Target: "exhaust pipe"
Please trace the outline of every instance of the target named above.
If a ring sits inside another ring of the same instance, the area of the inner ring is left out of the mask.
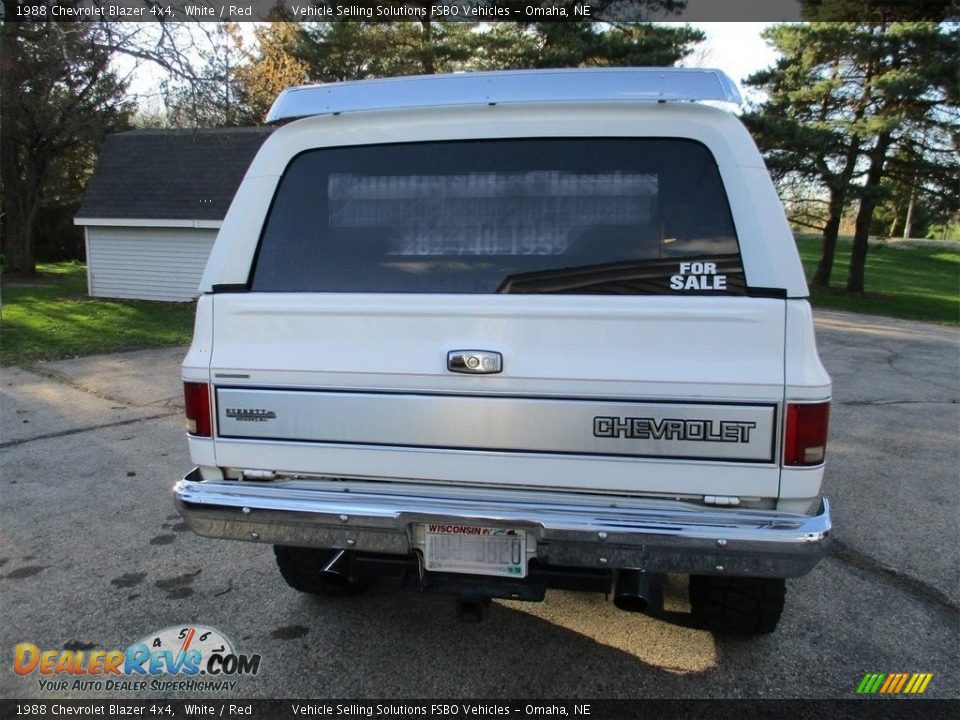
[[[352,578],[350,564],[350,557],[345,550],[339,550],[332,557],[322,568],[321,573],[323,580],[331,586],[338,587],[345,587],[350,584]]]
[[[663,606],[662,589],[659,576],[653,578],[647,571],[632,569],[626,569],[619,572],[614,595],[614,604],[617,608],[625,611],[659,615]]]

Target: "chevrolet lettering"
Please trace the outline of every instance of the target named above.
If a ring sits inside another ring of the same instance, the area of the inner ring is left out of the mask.
[[[829,502],[822,496],[831,382],[817,355],[808,291],[790,227],[758,150],[736,115],[720,107],[741,102],[736,85],[720,71],[696,68],[588,68],[432,75],[292,87],[279,94],[265,121],[274,128],[254,159],[221,225],[201,282],[193,341],[182,367],[189,449],[194,467],[175,485],[175,503],[190,529],[201,536],[270,544],[283,582],[298,592],[352,597],[389,575],[406,591],[446,593],[462,619],[481,620],[492,597],[543,602],[550,587],[607,594],[621,610],[661,615],[666,575],[686,577],[692,626],[745,635],[774,632],[785,606],[787,585],[815,568],[832,532]]]
[[[672,419],[601,417],[595,417],[593,434],[597,437],[614,437],[648,439],[685,440],[712,442],[748,443],[751,429],[756,427],[756,423],[750,422]]]

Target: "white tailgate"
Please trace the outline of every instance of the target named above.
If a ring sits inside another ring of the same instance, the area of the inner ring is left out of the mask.
[[[783,392],[784,300],[719,296],[403,295],[241,292],[215,294],[211,381],[216,389],[216,462],[223,467],[323,475],[565,488],[576,490],[689,495],[709,494],[772,497],[778,494],[779,467],[776,462]],[[463,349],[502,353],[503,371],[494,375],[464,375],[447,370],[447,352]]]

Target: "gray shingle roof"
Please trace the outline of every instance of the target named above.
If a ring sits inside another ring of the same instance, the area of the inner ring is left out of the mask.
[[[273,128],[227,128],[195,130],[148,130],[124,132],[108,136],[99,156],[94,173],[87,186],[77,218],[96,218],[222,220],[250,162]]]

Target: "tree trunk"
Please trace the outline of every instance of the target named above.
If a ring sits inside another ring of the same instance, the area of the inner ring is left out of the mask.
[[[4,249],[5,265],[5,271],[21,277],[36,275],[36,264],[32,231],[32,223],[17,210],[5,213],[5,245]]]
[[[22,276],[36,275],[36,264],[33,243],[33,218],[36,214],[36,209],[29,210],[29,194],[26,190],[21,174],[22,169],[17,161],[18,149],[11,137],[5,136],[0,147],[0,154],[3,158],[0,190],[3,214],[3,249],[6,272]]]
[[[878,203],[886,156],[892,140],[890,132],[883,132],[878,136],[876,144],[870,154],[871,161],[855,224],[855,231],[847,283],[847,291],[860,293],[864,291],[865,263],[867,257],[869,230],[875,208]]]
[[[813,280],[813,285],[828,288],[834,260],[836,243],[844,202],[844,188],[834,186],[830,188],[830,197],[827,222],[822,232],[822,247],[821,254]],[[829,108],[829,95],[825,93],[821,101],[820,116],[820,122],[825,121],[828,116]],[[838,61],[833,64],[830,75],[831,83],[835,80],[839,72],[840,65]]]
[[[903,239],[908,239],[911,237],[913,216],[914,212],[916,197],[917,194],[915,180],[912,188],[906,213],[903,235]]]
[[[828,288],[834,261],[836,244],[843,211],[845,193],[843,188],[836,187],[830,189],[830,200],[827,221],[822,234],[822,252],[811,284],[817,287]]]
[[[839,229],[846,200],[848,188],[855,171],[860,152],[861,140],[857,137],[852,140],[846,152],[843,168],[830,187],[830,198],[827,223],[823,231],[823,240],[821,257],[813,281],[814,286],[825,288],[829,287]]]
[[[422,42],[422,70],[424,75],[431,75],[436,73],[434,58],[432,16],[432,9],[428,9],[427,15],[421,20]]]
[[[840,220],[843,214],[843,191],[838,188],[830,189],[830,204],[827,219],[827,223],[823,228],[823,243],[820,255],[820,260],[817,264],[817,270],[813,276],[813,284],[817,287],[830,287],[830,275],[833,271],[833,259],[837,249],[837,236],[840,231]]]
[[[900,208],[899,204],[893,207],[894,214],[890,225],[888,229],[887,236],[891,238],[895,236],[900,222]]]
[[[848,190],[856,168],[862,142],[859,135],[854,135],[845,154],[843,168],[830,185],[830,200],[828,221],[823,231],[822,254],[813,281],[815,287],[829,288],[839,230]],[[874,64],[871,60],[866,66],[859,99],[854,110],[852,122],[857,123],[864,117],[869,103],[870,95],[869,86],[874,75]],[[821,120],[826,120],[828,107],[825,98],[821,110]],[[831,74],[832,80],[839,71],[839,64],[835,64]]]

